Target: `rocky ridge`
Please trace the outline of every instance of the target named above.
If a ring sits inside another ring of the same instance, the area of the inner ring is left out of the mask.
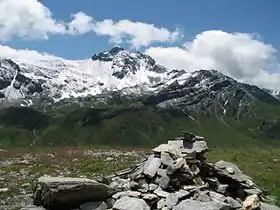
[[[138,210],[159,209],[167,210],[196,209],[215,210],[238,209],[251,210],[255,209],[268,210],[278,210],[280,208],[265,203],[266,199],[266,195],[254,182],[251,178],[246,175],[234,164],[224,161],[219,161],[214,164],[206,162],[205,154],[208,150],[207,144],[203,137],[196,136],[187,132],[183,132],[181,137],[177,137],[153,149],[153,154],[138,164],[133,165],[131,168],[113,174],[97,181],[79,178],[61,177],[41,177],[35,185],[34,196],[34,204],[42,206],[41,209],[82,209],[80,210],[95,209],[102,210],[108,209],[123,210],[140,209]],[[35,206],[31,206],[23,209],[29,210],[39,208]]]

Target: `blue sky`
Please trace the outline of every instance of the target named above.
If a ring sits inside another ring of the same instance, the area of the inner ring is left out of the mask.
[[[125,19],[147,23],[173,30],[178,27],[182,30],[184,37],[180,42],[190,40],[197,34],[207,30],[215,30],[220,29],[227,32],[257,33],[261,36],[261,40],[268,44],[272,44],[276,49],[280,49],[280,23],[280,1],[276,0],[233,0],[184,0],[168,1],[156,0],[150,1],[146,0],[136,1],[130,1],[126,0],[120,1],[104,0],[100,1],[86,0],[41,0],[42,4],[50,10],[54,19],[59,20],[70,21],[70,14],[81,11],[99,21],[106,19],[111,19],[116,21]],[[2,43],[14,48],[27,48],[50,53],[59,56],[70,59],[78,59],[88,57],[94,53],[110,48],[113,44],[108,42],[108,37],[96,35],[92,33],[78,36],[70,36],[50,35],[48,40],[33,40],[13,39],[6,42]]]
[[[280,23],[280,0],[178,0],[174,1],[160,0],[144,0],[138,1],[118,0],[40,0],[0,0],[0,57],[22,60],[26,61],[48,59],[52,55],[71,60],[90,58],[93,54],[110,49],[115,45],[119,45],[131,51],[141,51],[153,57],[159,63],[170,69],[184,69],[188,71],[194,71],[200,69],[215,69],[240,81],[258,85],[258,86],[280,90]]]

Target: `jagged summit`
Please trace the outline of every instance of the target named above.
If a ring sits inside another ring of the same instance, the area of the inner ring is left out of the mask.
[[[269,93],[254,86],[246,86],[223,74],[215,70],[201,70],[194,72],[189,72],[185,70],[168,69],[156,63],[152,57],[141,52],[130,52],[120,47],[115,47],[110,50],[98,53],[94,55],[89,59],[72,61],[59,58],[48,58],[28,62],[25,60],[0,59],[0,99],[3,104],[15,104],[25,106],[40,104],[53,104],[67,99],[67,101],[90,96],[95,96],[101,94],[105,95],[118,91],[122,96],[137,95],[139,96],[146,95],[150,96],[149,100],[158,102],[160,107],[164,107],[168,104],[184,106],[187,104],[199,104],[204,103],[203,107],[219,98],[234,97],[235,92],[238,91],[237,95],[243,95],[250,99],[255,97],[260,98],[265,98],[269,101],[274,101]],[[227,103],[228,99],[223,99],[223,103]]]

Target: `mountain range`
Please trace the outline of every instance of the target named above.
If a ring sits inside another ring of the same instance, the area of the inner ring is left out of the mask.
[[[160,142],[163,136],[170,137],[182,129],[198,132],[212,140],[212,145],[225,146],[233,145],[238,146],[246,144],[277,144],[280,137],[279,125],[280,107],[279,95],[277,91],[263,89],[253,85],[241,83],[215,70],[199,70],[192,72],[182,69],[168,69],[156,63],[153,58],[140,52],[130,52],[115,46],[112,50],[94,54],[90,59],[72,61],[54,57],[38,60],[14,59],[0,59],[0,115],[1,135],[0,145],[5,146],[39,144],[69,144],[73,145],[86,144],[102,144],[136,146],[154,145]]]

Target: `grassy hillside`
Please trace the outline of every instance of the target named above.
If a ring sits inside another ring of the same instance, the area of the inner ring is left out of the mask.
[[[276,106],[265,106],[262,104],[254,104],[242,119],[237,119],[229,114],[224,116],[204,115],[191,114],[191,116],[181,111],[171,110],[163,110],[140,104],[122,104],[124,105],[98,106],[92,108],[72,106],[53,109],[43,112],[28,108],[14,108],[2,109],[0,112],[0,147],[24,146],[29,145],[37,138],[36,145],[66,145],[70,146],[85,145],[100,145],[141,147],[154,146],[175,136],[183,130],[187,130],[203,136],[209,140],[209,145],[213,147],[220,147],[233,148],[247,146],[267,146],[280,145],[280,141],[278,141],[278,125],[275,120],[280,112],[280,107]]]

